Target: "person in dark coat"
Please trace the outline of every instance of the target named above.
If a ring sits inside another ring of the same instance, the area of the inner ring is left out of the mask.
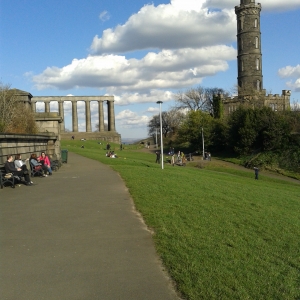
[[[160,152],[158,151],[155,152],[156,156],[156,163],[160,163]]]
[[[7,173],[12,173],[14,176],[23,177],[25,178],[25,185],[29,186],[32,185],[29,175],[29,174],[28,170],[22,170],[21,168],[15,167],[15,165],[13,161],[13,157],[12,155],[8,155],[7,158],[7,160],[5,164],[5,169]]]
[[[259,169],[256,167],[254,167],[255,176],[255,180],[258,180]]]

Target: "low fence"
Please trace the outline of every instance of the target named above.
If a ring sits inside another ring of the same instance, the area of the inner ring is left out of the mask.
[[[39,156],[42,151],[46,151],[46,154],[57,159],[61,160],[61,152],[60,141],[59,137],[52,133],[43,134],[41,135],[14,134],[0,134],[0,167],[3,166],[7,159],[7,155],[11,154],[13,155],[18,154],[22,154],[22,159],[29,158],[32,153],[35,153]]]

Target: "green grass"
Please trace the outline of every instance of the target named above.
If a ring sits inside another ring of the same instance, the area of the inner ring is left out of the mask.
[[[123,151],[116,151],[120,157],[116,159],[106,158],[103,146],[94,141],[86,141],[84,150],[79,147],[83,142],[73,141],[62,141],[63,148],[108,164],[120,174],[128,187],[137,208],[141,213],[146,223],[154,232],[153,236],[157,251],[169,273],[175,282],[178,290],[186,299],[300,299],[300,208],[299,185],[260,175],[260,180],[255,181],[252,173],[226,167],[210,166],[203,169],[192,167],[173,167],[166,164],[163,171],[155,161],[155,154],[142,153],[129,146]]]

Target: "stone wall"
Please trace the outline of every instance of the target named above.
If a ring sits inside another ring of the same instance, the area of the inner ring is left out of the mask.
[[[56,156],[59,160],[61,157],[60,144],[57,136],[53,133],[47,133],[49,134],[37,135],[15,134],[0,134],[0,167],[2,167],[7,159],[7,155],[10,154],[14,155],[17,154],[22,154],[22,159],[29,158],[32,153],[36,153],[39,155],[43,150],[50,156]]]

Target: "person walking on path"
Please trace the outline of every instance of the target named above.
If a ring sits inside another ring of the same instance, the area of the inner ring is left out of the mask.
[[[156,163],[160,163],[160,152],[158,151],[155,152],[156,156]]]
[[[254,167],[255,176],[255,180],[258,180],[259,169],[256,167]]]

